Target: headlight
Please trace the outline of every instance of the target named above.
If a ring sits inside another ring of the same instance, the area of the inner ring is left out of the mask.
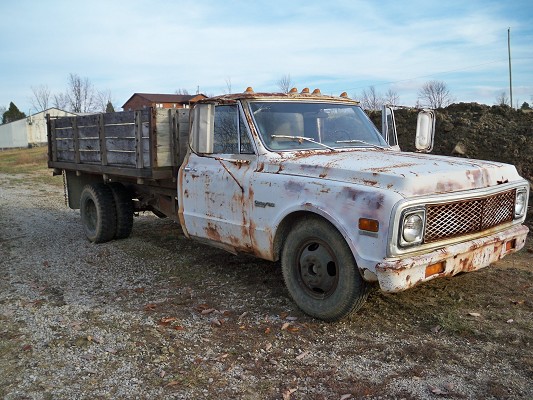
[[[401,222],[400,229],[399,245],[403,247],[411,246],[419,244],[422,242],[423,238],[425,223],[425,209],[412,209],[404,211]]]
[[[521,218],[524,214],[526,209],[527,203],[527,194],[526,190],[522,189],[518,189],[516,193],[515,203],[514,214],[514,218],[516,219]]]

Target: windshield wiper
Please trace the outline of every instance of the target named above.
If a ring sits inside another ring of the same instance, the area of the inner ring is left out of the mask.
[[[328,149],[332,151],[337,151],[336,149],[320,142],[315,141],[314,139],[302,136],[279,135],[271,135],[271,138],[276,139],[276,138],[289,139],[294,141],[298,141],[301,144],[302,141],[305,141],[319,145]]]
[[[352,139],[350,140],[342,140],[334,142],[336,143],[358,143],[367,145],[373,147],[378,148],[384,150],[388,149],[387,148],[361,140],[356,139]]]

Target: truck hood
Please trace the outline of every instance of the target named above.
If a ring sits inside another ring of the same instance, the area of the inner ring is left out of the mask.
[[[281,174],[318,178],[365,185],[394,191],[405,197],[454,192],[463,190],[484,188],[522,179],[513,165],[495,162],[404,152],[370,149],[360,149],[352,151],[325,153],[290,153],[284,158],[265,168],[265,172],[275,172]]]

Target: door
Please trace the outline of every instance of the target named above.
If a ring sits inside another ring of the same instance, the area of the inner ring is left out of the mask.
[[[221,244],[240,252],[251,252],[250,225],[249,217],[250,205],[250,180],[256,165],[256,158],[245,121],[238,105],[215,106],[214,121],[213,154],[201,154],[191,153],[186,165],[182,167],[180,200],[182,213],[182,220],[189,235]]]

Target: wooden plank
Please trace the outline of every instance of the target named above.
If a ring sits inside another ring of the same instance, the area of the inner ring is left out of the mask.
[[[49,152],[48,157],[49,161],[57,161],[57,143],[55,135],[55,120],[50,119],[49,115],[47,115],[48,138],[48,142]]]
[[[150,117],[150,132],[151,134],[149,138],[149,148],[150,160],[149,165],[153,167],[157,167],[158,163],[157,156],[157,146],[159,135],[157,123],[157,119],[158,111],[157,109],[152,108]],[[161,114],[164,115],[164,113]]]
[[[54,121],[54,126],[55,130],[59,130],[63,128],[68,127],[68,128],[72,127],[72,121],[77,117],[66,117],[56,118],[52,117],[51,120]]]
[[[73,138],[74,136],[74,131],[73,127],[65,127],[67,128],[57,129],[54,128],[54,134],[56,138]]]
[[[102,114],[103,116],[103,120],[105,125],[118,124],[135,124],[135,111],[124,111],[122,112],[106,113]]]
[[[105,134],[106,138],[115,138],[113,137],[124,138],[128,137],[135,138],[135,123],[129,123],[127,124],[114,125],[108,124],[104,124]]]
[[[106,138],[106,147],[108,151],[112,151],[121,150],[131,151],[135,152],[136,148],[135,147],[135,138],[122,138],[118,137],[120,138]]]
[[[78,140],[79,146],[79,151],[100,151],[99,139],[97,138],[86,138]]]
[[[108,159],[108,165],[121,166],[135,168],[135,152],[115,151],[108,151],[107,157]]]
[[[178,112],[178,136],[179,152],[179,156],[178,167],[182,164],[186,154],[188,150],[189,132],[189,126],[190,122],[189,117],[189,109],[180,109]]]
[[[69,162],[50,162],[48,167],[69,170],[86,172],[98,174],[108,174],[127,177],[139,177],[151,179],[160,180],[164,182],[172,179],[173,176],[171,168],[164,168],[155,170],[149,169],[126,168],[114,166],[104,166],[97,164],[76,164]],[[167,186],[171,185],[175,185],[170,182],[164,184]]]
[[[142,111],[137,111],[135,116],[136,118],[135,130],[136,150],[136,168],[143,169],[145,165],[143,155],[143,139],[142,141],[143,126],[141,118],[142,116]]]
[[[103,114],[99,114],[98,122],[99,122],[98,126],[99,142],[101,158],[101,164],[103,165],[107,165],[107,153],[106,144],[105,131]]]
[[[71,165],[75,165],[74,162],[74,151],[56,149],[58,150],[55,151],[56,159],[57,160],[53,160],[54,162],[58,161],[67,162],[71,163]]]
[[[99,129],[98,125],[83,125],[85,126],[78,125],[78,137],[81,138],[97,138],[99,137],[98,133],[98,129]]]
[[[101,114],[92,114],[88,115],[80,116],[76,117],[77,121],[78,127],[93,127],[98,126],[99,122],[99,119]]]
[[[77,119],[73,117],[72,124],[73,145],[74,155],[74,159],[76,163],[80,163],[80,155],[79,151],[80,147],[79,140],[79,132],[77,124]]]

